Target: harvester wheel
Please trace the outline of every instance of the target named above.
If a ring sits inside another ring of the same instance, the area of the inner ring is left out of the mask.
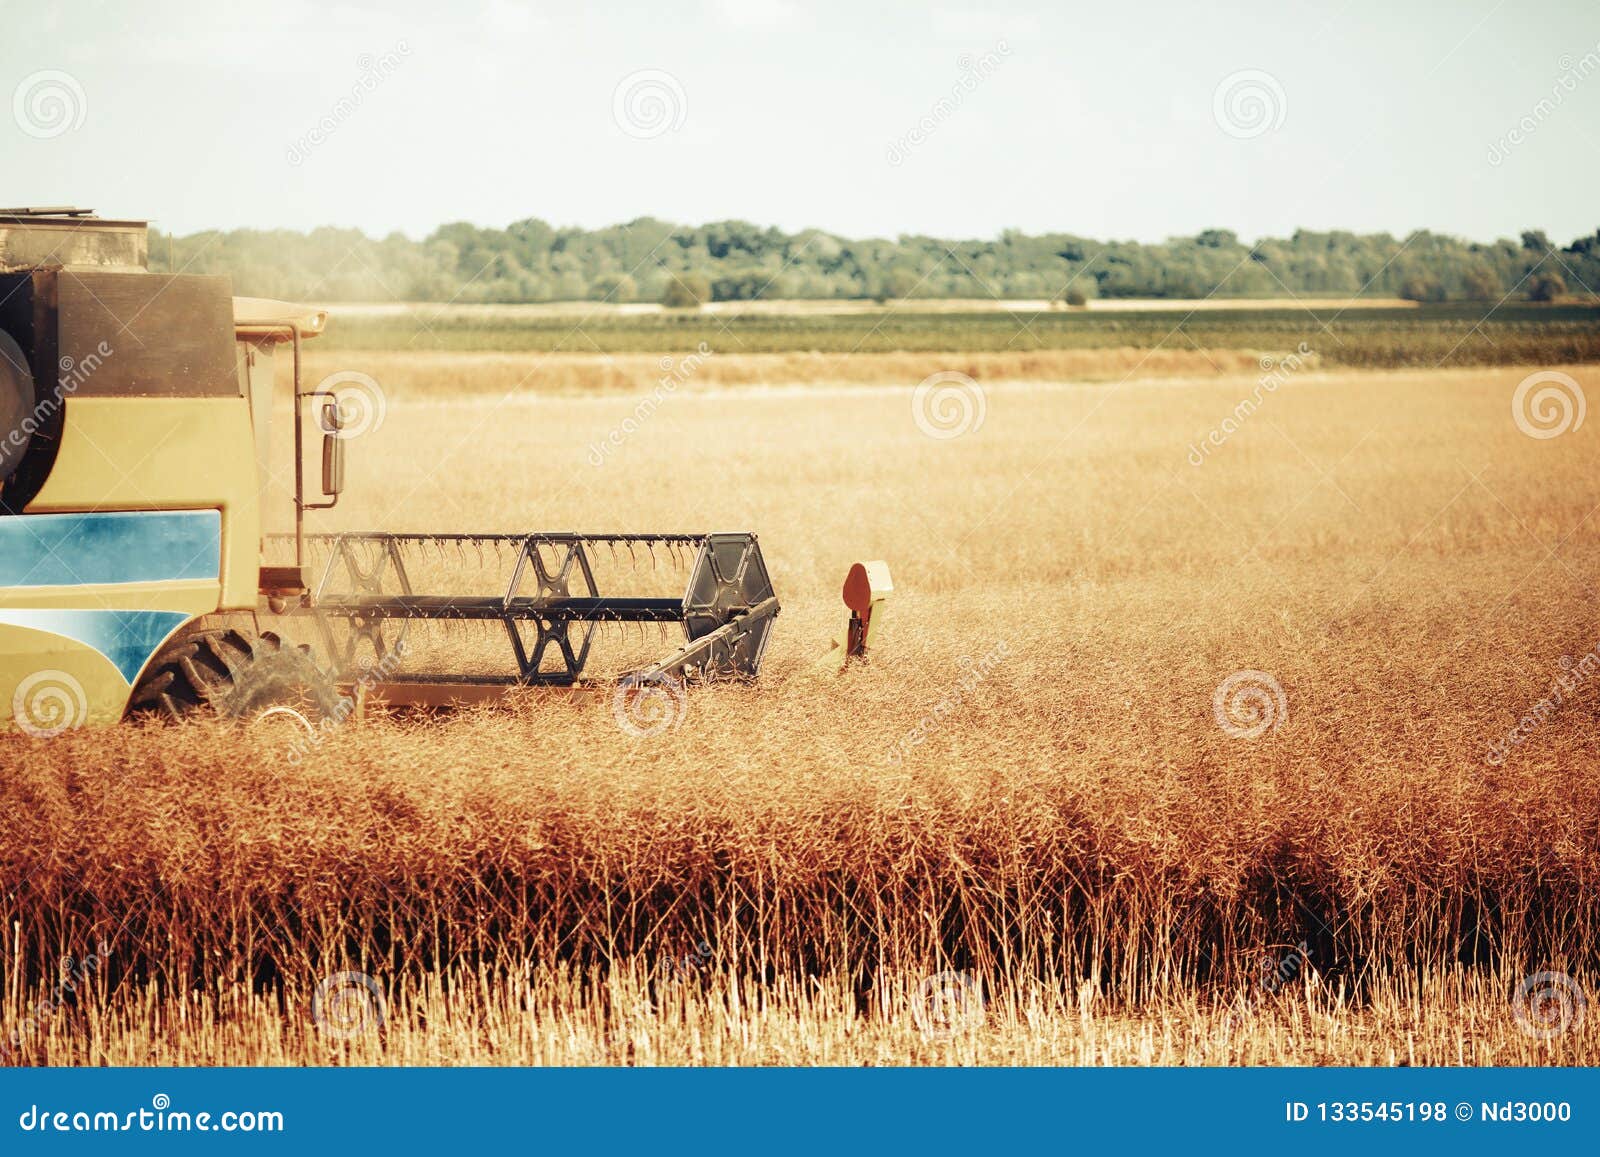
[[[157,655],[130,699],[128,715],[158,714],[174,719],[205,710],[225,718],[254,721],[276,708],[292,709],[310,723],[338,716],[339,699],[332,681],[318,666],[307,647],[286,643],[273,632],[252,635],[233,629],[199,631],[173,640]]]

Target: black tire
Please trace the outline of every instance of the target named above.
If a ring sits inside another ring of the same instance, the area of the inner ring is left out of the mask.
[[[0,485],[9,479],[26,457],[33,430],[27,429],[30,418],[35,418],[35,389],[26,354],[9,334],[0,329]]]
[[[128,716],[157,715],[171,719],[208,712],[224,718],[254,721],[273,708],[292,708],[312,723],[339,716],[339,698],[331,678],[317,665],[308,648],[285,643],[278,635],[268,632],[257,636],[231,629],[194,631],[172,641],[158,654],[133,692],[127,711]]]

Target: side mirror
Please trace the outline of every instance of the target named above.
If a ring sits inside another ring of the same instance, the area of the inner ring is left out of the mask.
[[[323,406],[320,424],[324,432],[322,451],[322,488],[324,495],[336,498],[344,488],[346,445],[342,435],[342,420],[337,403],[329,402]]]

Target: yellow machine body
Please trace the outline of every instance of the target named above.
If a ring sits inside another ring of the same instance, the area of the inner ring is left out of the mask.
[[[11,383],[31,378],[33,406],[23,420],[24,449],[13,450],[0,497],[0,731],[13,726],[37,735],[121,718],[142,672],[165,641],[204,614],[257,609],[273,344],[321,328],[321,314],[233,297],[225,277],[163,277],[122,262],[144,250],[128,244],[129,222],[108,222],[100,248],[96,221],[48,222],[47,237],[72,264],[0,270],[2,351],[26,350],[27,366],[9,366]],[[0,258],[19,249],[40,261],[39,242],[16,243],[35,222],[11,220],[0,211]]]

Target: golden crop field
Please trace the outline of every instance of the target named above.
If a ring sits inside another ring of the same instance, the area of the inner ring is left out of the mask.
[[[1103,382],[982,380],[919,416],[910,387],[843,370],[834,382],[757,385],[692,374],[640,420],[632,383],[582,396],[533,377],[516,397],[413,377],[391,391],[381,424],[352,442],[348,493],[316,529],[756,531],[784,606],[759,682],[697,687],[649,706],[663,727],[625,727],[610,693],[587,702],[529,693],[502,709],[351,721],[300,751],[290,730],[186,723],[0,739],[0,924],[8,982],[0,1000],[7,1058],[25,1063],[1600,1064],[1600,1028],[1581,1006],[1600,972],[1600,608],[1596,422],[1533,438],[1512,418],[1513,391],[1538,366],[1368,373],[1303,366],[1238,419],[1261,374],[1240,357]],[[815,662],[845,618],[838,587],[851,561],[888,559],[897,586],[871,660],[841,674]],[[1600,368],[1562,369],[1598,397]],[[363,363],[322,354],[317,373]]]

